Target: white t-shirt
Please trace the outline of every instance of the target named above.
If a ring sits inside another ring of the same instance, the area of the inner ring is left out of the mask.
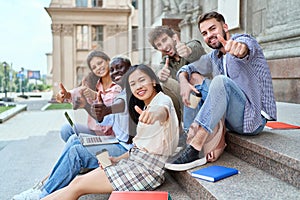
[[[137,126],[137,135],[133,138],[133,142],[138,148],[146,151],[150,153],[161,155],[168,156],[172,155],[175,151],[177,147],[179,139],[179,125],[178,120],[174,106],[170,97],[161,92],[159,92],[152,100],[148,106],[148,109],[152,109],[154,105],[158,105],[163,106],[168,109],[168,119],[164,122],[157,121],[153,124],[147,124],[139,122]]]

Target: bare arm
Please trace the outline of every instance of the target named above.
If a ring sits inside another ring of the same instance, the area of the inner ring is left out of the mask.
[[[125,103],[123,99],[116,99],[112,105],[111,106],[107,106],[103,103],[96,103],[92,105],[87,104],[85,107],[85,109],[92,117],[100,122],[102,121],[105,116],[111,114],[124,112],[125,108]]]

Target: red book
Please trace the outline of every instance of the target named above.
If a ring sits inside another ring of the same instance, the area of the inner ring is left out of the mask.
[[[298,126],[282,122],[272,121],[268,121],[266,124],[266,128],[273,129],[300,129],[300,126]]]
[[[113,191],[111,195],[110,196],[109,200],[171,200],[171,197],[170,197],[168,192],[160,191]]]

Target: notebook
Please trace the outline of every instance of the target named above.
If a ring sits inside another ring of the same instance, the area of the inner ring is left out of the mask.
[[[191,172],[191,174],[193,177],[201,179],[212,182],[215,182],[228,177],[239,173],[238,169],[226,167],[222,166],[214,165],[212,166],[211,166],[199,169]]]
[[[113,191],[110,196],[109,200],[149,200],[172,200],[170,195],[168,192],[162,191]]]
[[[269,129],[300,129],[300,126],[298,126],[282,122],[274,121],[269,121],[267,122],[265,127]]]
[[[117,138],[113,136],[110,135],[108,136],[105,135],[103,136],[92,135],[84,133],[79,133],[76,128],[76,127],[71,118],[67,112],[64,113],[64,114],[67,120],[73,129],[73,130],[78,136],[82,144],[82,145],[87,146],[93,145],[108,144],[118,143],[119,142]]]

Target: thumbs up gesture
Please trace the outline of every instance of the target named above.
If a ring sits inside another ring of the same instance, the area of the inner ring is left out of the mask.
[[[158,75],[159,80],[163,82],[168,80],[166,79],[168,79],[170,75],[169,62],[169,57],[166,57],[165,64],[163,68],[159,71],[157,75]]]
[[[85,98],[91,101],[95,101],[96,100],[98,96],[97,92],[87,87],[83,86],[82,87],[82,93]],[[90,101],[89,103],[91,103]]]
[[[60,103],[63,103],[65,99],[70,99],[71,95],[70,92],[67,91],[62,83],[59,84],[60,90],[56,96],[56,101]]]
[[[181,42],[177,34],[176,33],[173,37],[173,41],[174,40],[176,44],[175,48],[176,46],[176,51],[179,56],[185,58],[187,58],[192,52],[191,48],[186,45],[185,43]]]
[[[232,39],[227,40],[227,41],[219,34],[218,33],[217,37],[219,41],[223,46],[226,52],[230,53],[230,54],[239,58],[243,58],[248,54],[249,50],[246,44],[232,40]]]
[[[134,107],[137,113],[140,114],[139,119],[139,121],[144,123],[147,124],[152,124],[156,121],[156,117],[154,113],[149,111],[149,108],[147,108],[147,109],[143,111],[142,109],[137,106]]]
[[[136,105],[135,107],[134,107],[137,113],[140,114],[139,119],[139,121],[144,123],[147,124],[152,124],[156,121],[164,122],[168,117],[168,113],[166,108],[162,106],[155,106],[155,108],[151,109],[148,106],[146,110],[143,110]]]

